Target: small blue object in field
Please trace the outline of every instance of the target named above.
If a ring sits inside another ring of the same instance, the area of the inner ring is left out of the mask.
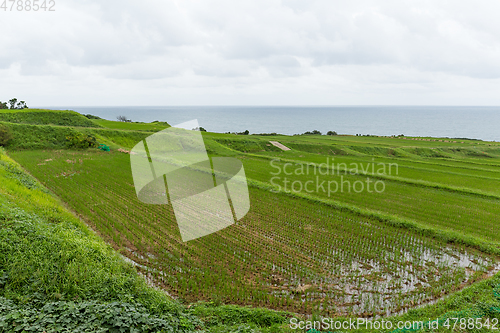
[[[110,150],[109,146],[108,146],[104,144],[100,144],[99,147],[100,150],[104,151],[109,152]]]

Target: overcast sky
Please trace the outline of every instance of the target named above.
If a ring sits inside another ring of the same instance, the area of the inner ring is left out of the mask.
[[[0,101],[15,97],[26,100],[30,106],[87,105],[500,105],[500,1],[424,0],[415,1],[251,0],[78,0],[55,0],[54,12],[35,12],[0,10]]]

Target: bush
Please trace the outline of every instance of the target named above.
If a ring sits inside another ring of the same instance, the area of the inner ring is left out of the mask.
[[[329,131],[328,130],[327,135],[334,136],[334,135],[338,135],[336,131]]]
[[[305,135],[322,135],[322,133],[321,132],[317,130],[312,130],[314,131],[308,131],[302,134]]]
[[[0,125],[0,146],[6,146],[12,139],[12,135],[10,129],[3,125]]]
[[[84,116],[88,119],[102,119],[101,117],[90,114],[85,114]]]
[[[89,134],[85,135],[81,133],[76,133],[78,134],[71,135],[66,137],[67,143],[67,147],[70,148],[91,148],[96,147],[98,146],[97,141],[95,137]]]
[[[133,121],[129,119],[125,116],[120,116],[122,115],[118,116],[117,115],[117,120],[123,122],[129,122],[129,123]]]

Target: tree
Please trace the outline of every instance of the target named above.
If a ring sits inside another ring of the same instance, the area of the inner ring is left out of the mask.
[[[29,107],[27,106],[25,101],[21,101],[17,103],[17,107],[15,108],[20,109],[25,109]]]
[[[7,102],[1,102],[0,100],[0,109],[8,109],[8,107]]]
[[[117,120],[123,122],[133,122],[125,116],[120,116],[122,115],[118,116],[117,115]]]
[[[336,131],[329,131],[328,130],[327,135],[335,136],[333,135],[338,135]]]
[[[17,98],[14,98],[10,100],[9,99],[10,109],[14,109],[16,108]]]
[[[321,135],[322,133],[318,130],[314,130],[311,132],[312,131],[308,131],[302,134],[306,135]]]

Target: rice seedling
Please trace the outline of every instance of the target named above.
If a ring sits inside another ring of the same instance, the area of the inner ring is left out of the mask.
[[[107,153],[89,150],[85,151],[47,151],[15,152],[11,155],[65,202],[105,239],[171,294],[189,301],[203,299],[235,304],[262,306],[310,314],[318,310],[324,315],[357,314],[368,316],[394,313],[443,296],[457,289],[472,278],[475,272],[485,273],[495,265],[495,257],[458,245],[420,235],[410,230],[389,225],[379,220],[281,192],[275,193],[251,184],[265,183],[266,168],[261,159],[247,158],[243,160],[250,182],[251,210],[244,219],[217,233],[185,243],[181,241],[172,207],[168,205],[159,206],[143,204],[137,200],[131,176],[128,154],[116,152]],[[384,210],[393,210],[403,216],[412,216],[412,200],[428,197],[429,211],[413,213],[420,220],[429,221],[433,200],[439,201],[437,190],[394,182],[388,185],[389,200],[344,195],[335,199]],[[441,214],[431,214],[440,224],[458,225],[451,213],[463,198],[459,194],[446,192],[451,202],[449,210]],[[475,204],[485,205],[485,211],[494,212],[489,199],[471,196]],[[473,210],[462,206],[461,214],[472,214]],[[401,196],[408,201],[393,201]],[[453,202],[454,195],[460,198]]]

